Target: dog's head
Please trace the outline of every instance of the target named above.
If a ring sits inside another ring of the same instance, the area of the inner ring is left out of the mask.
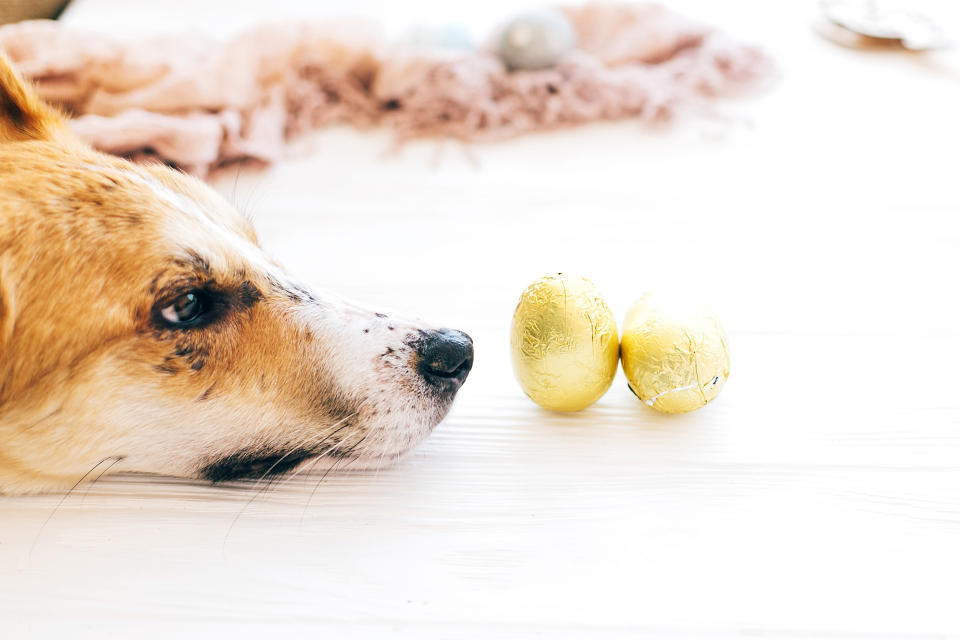
[[[335,296],[312,292],[261,250],[250,223],[203,183],[162,166],[139,166],[94,151],[73,138],[58,115],[37,100],[0,57],[0,491],[33,491],[70,486],[99,464],[121,469],[221,480],[278,473],[302,464],[372,466],[393,459],[423,438],[446,414],[472,363],[472,340],[462,332],[437,329],[356,306]]]

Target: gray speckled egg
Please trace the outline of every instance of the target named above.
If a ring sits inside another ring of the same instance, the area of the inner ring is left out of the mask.
[[[556,65],[559,60],[576,46],[576,34],[569,20],[562,14],[553,10],[546,9],[517,16],[504,29],[499,45],[499,54],[506,66],[512,70],[531,70],[548,68]]]

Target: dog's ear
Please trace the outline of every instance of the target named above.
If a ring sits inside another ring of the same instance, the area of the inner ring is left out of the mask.
[[[32,88],[16,72],[7,58],[0,52],[0,142],[36,139],[53,139],[66,132],[66,125],[62,117],[53,109],[43,103]]]

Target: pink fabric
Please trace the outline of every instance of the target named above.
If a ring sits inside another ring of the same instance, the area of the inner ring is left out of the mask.
[[[281,156],[287,138],[334,123],[392,126],[401,138],[442,135],[470,141],[500,139],[526,132],[631,116],[652,120],[668,118],[684,107],[753,87],[770,75],[771,63],[761,50],[734,42],[715,30],[692,22],[657,5],[594,4],[562,8],[578,31],[579,47],[551,70],[508,72],[490,48],[477,51],[427,50],[387,45],[373,26],[359,23],[282,24],[259,27],[225,43],[189,34],[124,44],[47,20],[0,26],[0,45],[24,75],[35,82],[43,98],[62,107],[71,117],[74,130],[99,149],[132,157],[156,157],[199,175],[224,164],[242,160],[273,161]]]

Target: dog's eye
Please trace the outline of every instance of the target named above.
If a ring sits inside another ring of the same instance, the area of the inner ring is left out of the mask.
[[[182,295],[175,299],[172,304],[162,309],[160,313],[162,318],[167,322],[173,325],[182,326],[190,325],[196,323],[203,315],[207,309],[207,302],[205,294],[199,291],[194,291]]]

